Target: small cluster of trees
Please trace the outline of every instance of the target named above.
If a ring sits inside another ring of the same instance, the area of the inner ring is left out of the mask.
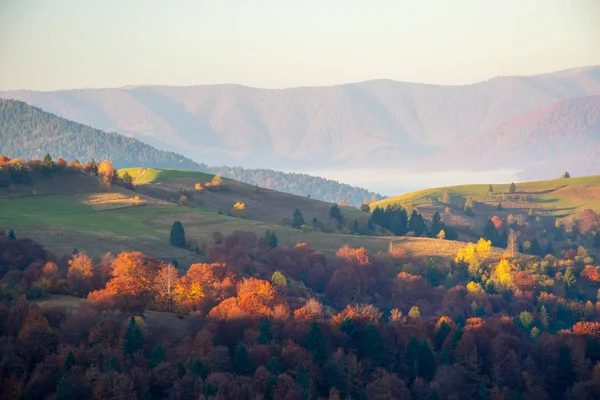
[[[440,215],[437,211],[433,214],[429,227],[421,214],[414,210],[409,215],[406,209],[397,205],[388,205],[385,209],[381,207],[376,207],[373,211],[372,216],[372,220],[374,224],[390,231],[396,236],[404,236],[411,232],[415,236],[428,236],[434,238],[439,238],[453,240],[457,238],[457,233],[453,228],[446,225],[442,220]]]
[[[132,177],[126,172],[121,178],[110,161],[105,160],[98,164],[92,159],[84,165],[78,160],[74,160],[69,162],[62,158],[53,159],[50,154],[46,154],[43,160],[24,160],[19,158],[11,159],[5,156],[0,156],[0,187],[11,187],[11,186],[30,182],[34,176],[49,176],[56,173],[73,172],[79,172],[84,173],[98,177],[101,186],[107,191],[114,184],[125,187],[130,190],[135,190]]]

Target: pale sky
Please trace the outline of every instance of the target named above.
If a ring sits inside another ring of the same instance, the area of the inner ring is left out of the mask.
[[[600,64],[600,0],[368,0],[189,0],[0,0],[0,89],[32,89],[43,90],[152,84],[185,85],[233,83],[266,88],[325,85],[380,79],[446,84],[472,83],[501,75],[526,75]]]

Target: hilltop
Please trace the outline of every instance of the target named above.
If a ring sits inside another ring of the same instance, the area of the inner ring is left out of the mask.
[[[160,150],[134,139],[115,133],[109,133],[65,119],[19,101],[0,99],[0,155],[30,159],[41,158],[47,153],[70,160],[75,159],[85,162],[94,159],[100,161],[106,159],[111,161],[117,168],[134,167],[172,168],[219,174],[249,183],[303,196],[310,195],[314,198],[341,203],[346,196],[350,204],[359,205],[366,199],[383,197],[370,191],[323,178],[308,175],[261,169],[256,170],[221,166],[209,166],[203,163],[198,163],[173,152]]]
[[[102,129],[113,130],[135,137],[162,149],[175,151],[199,162],[290,170],[301,170],[310,164],[311,168],[348,167],[390,167],[419,170],[420,166],[416,162],[470,138],[486,137],[510,121],[527,124],[528,118],[519,122],[519,118],[561,101],[580,97],[600,95],[600,66],[540,75],[500,77],[470,85],[444,86],[380,80],[324,87],[306,87],[272,90],[233,85],[190,86],[183,87],[151,86],[106,89],[88,89],[46,92],[28,91],[0,91],[0,97],[22,100],[58,115]],[[550,158],[534,158],[536,148],[546,138],[555,142],[555,148],[560,147],[560,138],[541,135],[547,126],[543,123],[527,134],[533,142],[520,142],[527,157],[517,159],[524,170]],[[491,147],[489,157],[500,162],[506,155],[502,145],[496,153]],[[434,157],[430,164],[438,170],[446,170],[448,165]],[[577,121],[583,117],[574,106],[565,115]],[[478,160],[476,152],[461,158]],[[594,137],[586,136],[585,143]]]
[[[586,177],[564,178],[542,181],[516,182],[514,193],[510,193],[510,184],[491,184],[493,192],[489,192],[490,185],[485,184],[453,186],[422,190],[408,193],[371,203],[371,208],[398,205],[414,207],[426,215],[431,215],[437,210],[443,219],[452,225],[463,227],[462,233],[468,233],[467,239],[479,236],[486,220],[494,215],[506,219],[510,214],[525,216],[532,210],[535,215],[544,218],[577,218],[584,210],[590,209],[600,213],[600,175]],[[463,208],[469,195],[474,202],[475,216],[466,216]],[[442,200],[445,192],[448,196],[447,201]]]

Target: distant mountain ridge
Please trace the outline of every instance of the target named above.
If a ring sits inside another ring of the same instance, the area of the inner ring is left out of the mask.
[[[473,164],[483,170],[508,168],[526,170],[519,175],[523,179],[550,179],[558,177],[565,169],[576,175],[588,175],[600,172],[600,152],[600,96],[587,96],[560,101],[521,116],[494,128],[466,138],[426,158],[419,167],[431,169],[438,163],[464,169]]]
[[[62,157],[68,160],[79,159],[84,162],[94,158],[98,161],[105,159],[112,161],[117,168],[134,167],[146,167],[189,170],[220,174],[246,183],[255,184],[275,190],[313,198],[325,201],[342,203],[345,197],[351,205],[359,205],[367,199],[383,197],[370,191],[331,180],[304,174],[295,174],[263,169],[257,170],[219,166],[211,167],[194,161],[175,153],[156,149],[133,138],[129,138],[116,133],[109,133],[61,118],[20,101],[0,99],[0,155],[5,155],[11,158],[19,157],[27,159],[42,158],[47,152],[55,158]]]
[[[237,85],[217,85],[184,87],[166,86],[140,86],[110,89],[87,89],[45,92],[27,91],[0,91],[0,97],[22,100],[55,114],[105,130],[132,136],[162,149],[175,151],[195,160],[209,164],[299,170],[308,165],[312,168],[382,166],[408,167],[415,161],[436,153],[457,142],[493,129],[509,121],[560,101],[578,97],[600,95],[600,67],[591,67],[534,76],[500,77],[469,85],[445,86],[379,80],[325,87],[303,87],[284,89],[260,89]]]

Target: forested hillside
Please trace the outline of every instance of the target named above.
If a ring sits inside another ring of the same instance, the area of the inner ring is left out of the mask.
[[[134,139],[115,133],[109,133],[61,118],[20,101],[0,99],[0,154],[13,158],[19,157],[27,159],[42,158],[48,153],[56,158],[77,159],[84,163],[90,159],[109,160],[118,168],[135,167],[172,168],[215,173],[244,182],[289,193],[306,196],[325,201],[342,203],[346,197],[349,205],[358,205],[374,196],[378,199],[382,198],[367,190],[325,179],[304,174],[294,174],[262,169],[258,170],[224,167],[215,167],[195,162],[176,153],[160,150]]]
[[[183,156],[170,152],[158,150],[137,140],[114,133],[108,133],[58,117],[22,102],[0,99],[0,154],[29,159],[34,158],[41,158],[47,153],[67,159],[78,159],[82,161],[94,158],[100,160],[106,159],[112,161],[117,167],[138,166],[160,166],[168,168],[184,168],[197,169],[197,164]]]

